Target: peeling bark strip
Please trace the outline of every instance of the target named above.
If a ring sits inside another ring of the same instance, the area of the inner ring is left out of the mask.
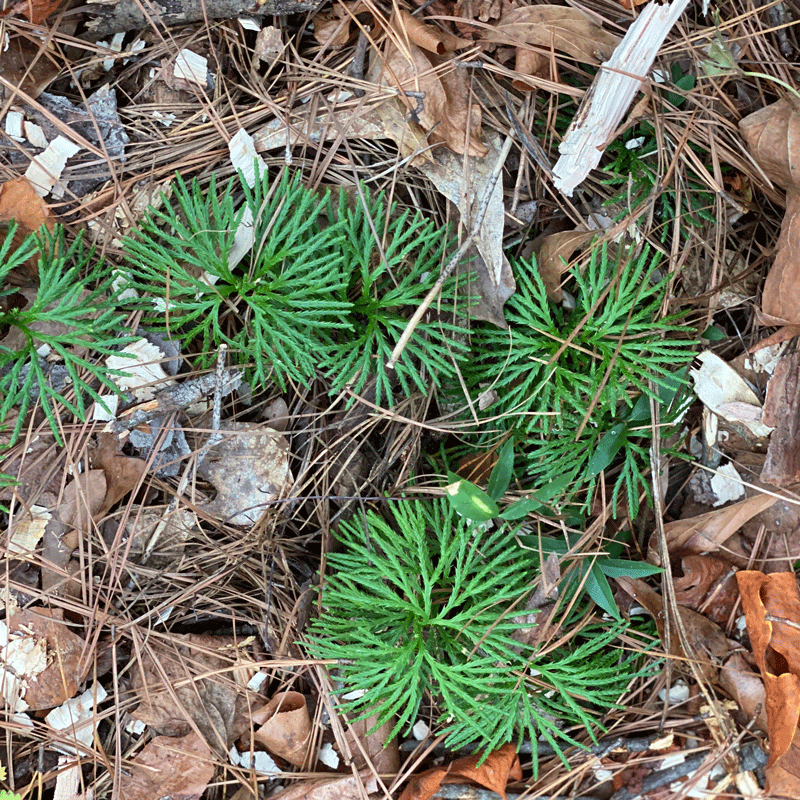
[[[670,5],[650,4],[644,8],[608,61],[603,64],[586,95],[559,148],[561,155],[554,168],[554,186],[570,198],[574,190],[598,164],[611,137],[647,75],[658,51],[671,28],[686,8],[689,0],[676,0]]]
[[[267,0],[262,4],[247,0],[162,0],[156,3],[151,0],[119,0],[119,2],[97,3],[86,6],[86,12],[93,18],[88,24],[89,32],[102,37],[117,32],[147,28],[156,23],[158,27],[167,27],[201,21],[206,18],[213,19],[233,19],[241,15],[256,16],[302,13],[316,9],[321,4],[321,0]]]

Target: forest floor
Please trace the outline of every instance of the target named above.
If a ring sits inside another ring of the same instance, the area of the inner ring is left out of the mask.
[[[0,61],[3,252],[0,322],[2,565],[2,787],[23,798],[313,798],[526,796],[583,798],[800,797],[800,596],[794,571],[800,559],[798,399],[800,138],[798,9],[793,3],[673,2],[674,20],[654,20],[620,61],[628,30],[652,8],[607,0],[525,5],[514,0],[431,0],[418,6],[365,1],[168,4],[28,0],[5,7]],[[571,167],[560,143],[595,132]],[[628,81],[632,96],[612,112]]]

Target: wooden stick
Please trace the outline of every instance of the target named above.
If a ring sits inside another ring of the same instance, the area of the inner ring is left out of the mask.
[[[434,284],[408,323],[386,363],[386,368],[393,369],[403,352],[420,321],[440,292],[445,282],[471,246],[477,243],[481,225],[486,214],[490,198],[501,173],[513,141],[512,136],[507,136],[504,142],[489,180],[477,214],[470,233],[447,264]]]

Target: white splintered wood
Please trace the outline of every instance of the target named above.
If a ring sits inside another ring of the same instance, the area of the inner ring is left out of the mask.
[[[47,147],[44,151],[33,159],[26,170],[25,176],[32,185],[34,189],[40,197],[46,196],[56,185],[66,164],[67,159],[75,155],[81,149],[78,145],[62,136],[57,136]]]
[[[675,0],[672,4],[662,5],[652,2],[644,8],[608,61],[603,64],[586,94],[576,115],[559,147],[560,157],[553,170],[555,187],[567,196],[572,196],[573,191],[599,163],[611,136],[616,129],[649,71],[653,61],[667,34],[688,5],[688,0]]]
[[[205,87],[207,83],[207,77],[208,67],[206,58],[188,49],[183,49],[177,56],[174,69],[174,74],[176,78],[180,78],[199,85]]]

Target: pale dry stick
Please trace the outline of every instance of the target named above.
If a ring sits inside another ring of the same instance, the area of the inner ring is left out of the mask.
[[[470,233],[441,272],[437,280],[407,324],[401,336],[386,363],[386,368],[393,369],[403,352],[420,321],[440,292],[445,282],[472,245],[476,244],[479,238],[480,228],[487,211],[490,198],[501,173],[513,141],[512,136],[507,136],[488,182],[486,190]]]

